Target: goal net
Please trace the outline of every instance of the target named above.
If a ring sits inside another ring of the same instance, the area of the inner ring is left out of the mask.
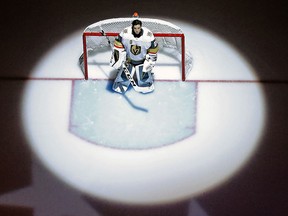
[[[158,19],[146,18],[138,18],[142,21],[142,25],[146,27],[152,31],[159,46],[159,52],[165,52],[175,58],[179,64],[181,81],[185,81],[187,76],[192,68],[192,58],[191,54],[187,51],[185,51],[185,36],[181,29],[177,26],[169,22],[162,20]],[[125,28],[131,25],[132,21],[136,19],[134,16],[129,18],[115,18],[103,20],[90,25],[84,30],[83,35],[83,53],[81,57],[82,64],[81,64],[85,79],[89,79],[88,62],[87,58],[93,54],[91,53],[99,52],[104,49],[112,47],[116,36]]]

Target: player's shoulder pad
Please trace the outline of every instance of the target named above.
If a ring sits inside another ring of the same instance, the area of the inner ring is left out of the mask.
[[[142,27],[143,31],[143,36],[147,39],[152,41],[153,39],[154,41],[154,36],[152,32],[153,31],[151,31],[147,28],[146,27]]]
[[[127,27],[125,28],[121,31],[120,36],[123,37],[123,35],[128,34],[129,34],[129,29],[131,28]]]

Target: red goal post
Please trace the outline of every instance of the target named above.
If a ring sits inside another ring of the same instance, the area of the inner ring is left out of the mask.
[[[145,18],[138,18],[141,20],[143,25],[153,32],[155,39],[158,43],[160,48],[159,52],[161,52],[161,48],[167,48],[171,49],[172,54],[176,51],[176,56],[178,53],[178,58],[181,69],[181,77],[182,81],[185,81],[188,74],[192,68],[192,58],[190,53],[185,50],[185,36],[181,29],[177,26],[169,22],[157,19]],[[94,51],[98,49],[106,48],[112,45],[116,37],[125,27],[130,26],[132,21],[137,18],[113,18],[101,21],[88,26],[83,33],[83,67],[82,69],[86,80],[89,79],[88,65],[88,61],[89,51]],[[105,32],[105,35],[102,33]]]

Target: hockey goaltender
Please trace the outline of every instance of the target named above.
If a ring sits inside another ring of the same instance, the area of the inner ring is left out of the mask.
[[[110,66],[118,70],[118,72],[113,84],[113,90],[120,93],[124,93],[128,88],[130,83],[136,91],[144,93],[152,92],[154,89],[153,81],[154,82],[152,70],[156,62],[157,58],[157,53],[159,49],[157,42],[155,40],[153,33],[147,28],[142,26],[142,22],[137,18],[133,21],[131,26],[125,28],[116,38],[114,43],[113,50],[110,62]]]

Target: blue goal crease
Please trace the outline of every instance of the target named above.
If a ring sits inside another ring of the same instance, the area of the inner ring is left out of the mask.
[[[191,82],[158,81],[155,84],[155,91],[149,94],[143,94],[135,91],[132,87],[124,94],[120,94],[113,91],[111,87],[113,82],[110,80],[90,80],[86,81],[80,80],[74,80],[72,87],[69,131],[76,136],[89,143],[117,149],[148,149],[160,147],[167,145],[174,144],[195,134],[196,128],[196,111],[197,83]]]

